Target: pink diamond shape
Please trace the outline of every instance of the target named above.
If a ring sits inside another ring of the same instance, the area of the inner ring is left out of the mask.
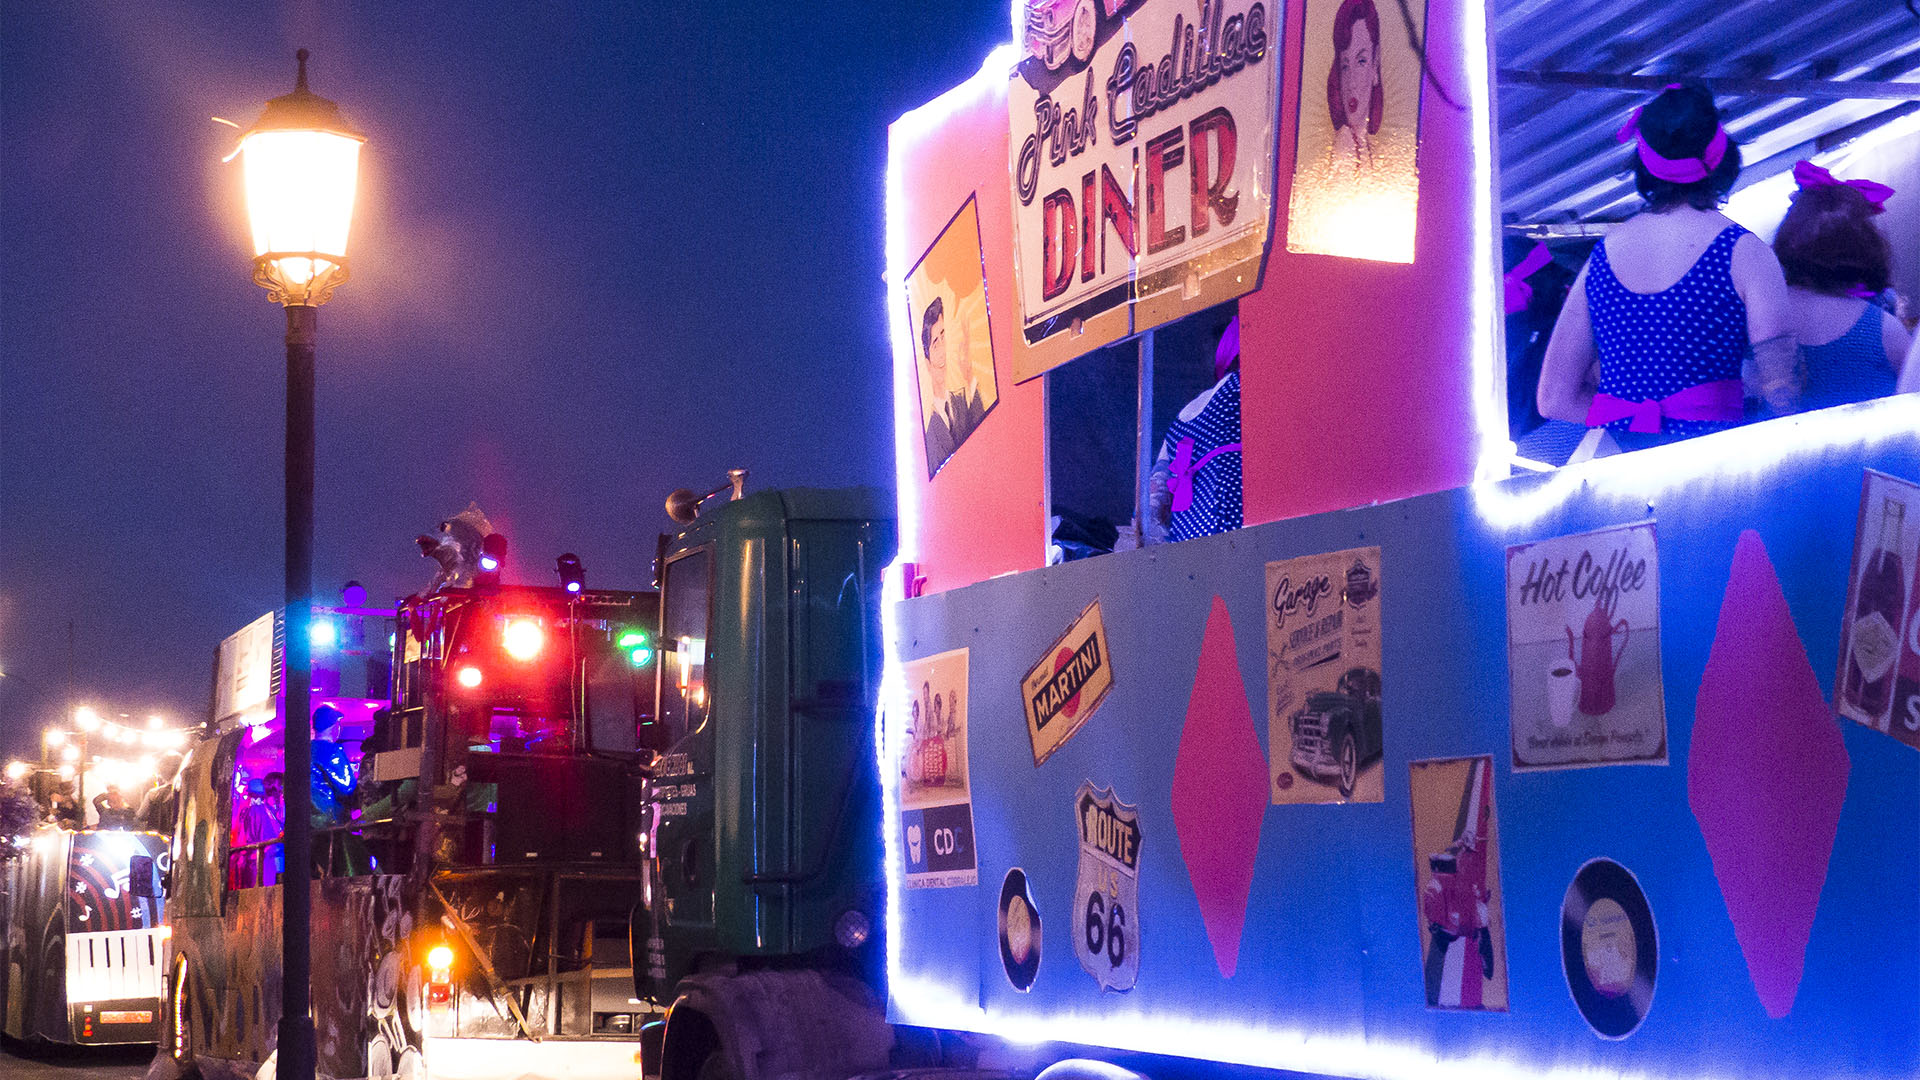
[[[1244,681],[1238,668],[1233,632],[1224,601],[1215,595],[1209,613],[1183,731],[1176,756],[1171,797],[1175,829],[1219,970],[1225,978],[1234,975],[1252,878],[1260,828],[1268,800],[1267,766],[1253,723]]]
[[[1697,698],[1688,767],[1689,804],[1701,828],[1752,981],[1768,1016],[1778,1019],[1790,1012],[1803,972],[1806,947],[1831,855],[1850,767],[1845,747],[1798,635],[1772,563],[1758,534],[1748,529],[1738,540],[1714,639]]]

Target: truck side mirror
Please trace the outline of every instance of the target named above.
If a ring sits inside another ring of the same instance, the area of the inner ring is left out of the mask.
[[[132,855],[129,861],[129,885],[131,894],[136,898],[149,899],[156,899],[154,885],[155,878],[153,857],[148,855]]]

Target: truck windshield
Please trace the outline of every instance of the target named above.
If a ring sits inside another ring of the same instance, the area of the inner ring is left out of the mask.
[[[710,606],[712,550],[700,549],[667,563],[664,578],[662,628],[659,644],[661,666],[660,719],[669,746],[704,724],[709,704],[705,674]]]
[[[652,723],[656,651],[648,628],[632,620],[582,619],[578,631],[589,747],[596,751],[629,753],[642,749],[662,749],[649,743],[657,726]]]

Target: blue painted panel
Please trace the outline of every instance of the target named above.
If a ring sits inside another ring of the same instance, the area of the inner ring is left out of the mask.
[[[1754,528],[1765,542],[1821,688],[1830,693],[1863,467],[1920,480],[1920,399],[1911,396],[1524,479],[1250,528],[1230,535],[1087,560],[901,603],[892,610],[895,660],[970,648],[969,750],[980,864],[977,887],[897,893],[890,1003],[894,1019],[1354,1076],[1515,1076],[1589,1067],[1601,1076],[1920,1076],[1920,755],[1891,739],[1840,721],[1851,766],[1847,796],[1795,1006],[1785,1019],[1768,1019],[1753,988],[1685,790],[1694,704],[1739,534]],[[1249,707],[1263,748],[1267,742],[1263,567],[1270,560],[1366,545],[1381,546],[1386,802],[1266,808],[1236,975],[1219,975],[1175,834],[1171,806],[1174,764],[1211,598],[1225,598]],[[1508,545],[1651,518],[1657,520],[1669,764],[1515,774],[1510,768],[1503,560]],[[1475,754],[1494,755],[1510,1012],[1437,1012],[1424,1006],[1407,763]],[[1657,921],[1661,966],[1644,1025],[1623,1041],[1600,1040],[1576,1012],[1559,959],[1561,898],[1581,863],[1604,855],[1636,873]],[[1074,960],[1072,897],[1078,853],[1070,800],[1084,779],[1140,807],[1142,964],[1136,989],[1104,993]],[[1020,678],[1095,596],[1105,614],[1115,685],[1092,719],[1042,766],[1034,765],[1020,701]],[[1001,878],[1013,865],[1026,869],[1044,925],[1043,960],[1031,993],[1017,993],[1002,974],[994,919]]]

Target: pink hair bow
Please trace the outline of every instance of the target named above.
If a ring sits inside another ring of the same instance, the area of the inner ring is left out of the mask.
[[[1834,178],[1828,170],[1803,159],[1795,164],[1793,174],[1797,186],[1803,189],[1842,186],[1852,187],[1861,193],[1871,206],[1874,214],[1884,213],[1885,203],[1895,192],[1891,187],[1871,180],[1857,179],[1842,181]]]
[[[1538,243],[1521,261],[1503,275],[1505,312],[1511,314],[1525,309],[1530,303],[1533,291],[1526,279],[1552,262],[1551,252],[1544,243]]]
[[[1714,134],[1697,158],[1672,159],[1662,156],[1648,145],[1638,129],[1643,107],[1636,107],[1625,124],[1616,133],[1616,142],[1638,141],[1638,155],[1650,173],[1657,178],[1676,184],[1690,184],[1705,180],[1724,159],[1728,146],[1728,136],[1724,126],[1717,125]],[[1668,83],[1665,89],[1681,88],[1681,83]]]

